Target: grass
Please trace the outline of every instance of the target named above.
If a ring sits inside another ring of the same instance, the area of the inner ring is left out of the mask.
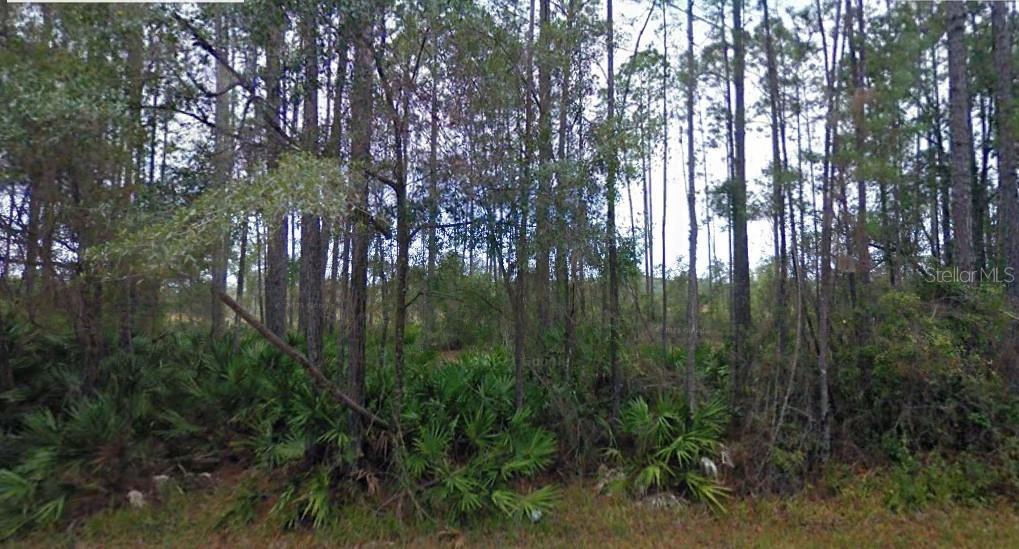
[[[457,529],[415,519],[399,520],[391,513],[375,514],[376,501],[364,501],[341,509],[339,522],[323,530],[302,529],[283,531],[274,523],[257,519],[246,525],[223,525],[222,516],[236,502],[243,483],[223,479],[209,489],[169,495],[163,502],[136,509],[124,507],[107,510],[56,529],[34,533],[8,543],[20,547],[115,547],[149,545],[172,547],[266,547],[405,546],[428,547],[468,546],[629,547],[665,546],[804,547],[935,547],[1019,547],[1019,509],[1002,501],[978,507],[936,507],[913,513],[895,513],[886,508],[882,495],[867,482],[856,483],[833,497],[823,497],[814,489],[792,497],[731,500],[726,514],[716,514],[703,505],[689,505],[657,510],[625,497],[598,495],[589,482],[576,481],[563,488],[557,509],[537,523],[509,521],[493,517]]]

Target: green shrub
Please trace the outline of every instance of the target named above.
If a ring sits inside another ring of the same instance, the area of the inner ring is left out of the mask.
[[[993,488],[998,481],[998,472],[987,464],[968,455],[958,456],[954,461],[947,461],[939,455],[932,455],[924,462],[911,458],[891,468],[885,499],[890,509],[897,511],[915,511],[931,505],[945,506],[951,504],[972,505],[986,503],[994,494]]]
[[[629,486],[640,495],[652,490],[677,489],[689,496],[721,510],[728,491],[713,474],[702,469],[702,459],[710,460],[716,457],[720,448],[720,438],[727,420],[725,405],[719,399],[707,402],[691,414],[684,402],[673,400],[659,400],[653,406],[639,396],[626,404],[621,415],[621,427],[625,436],[620,450],[611,451],[610,454],[623,459],[627,465]]]
[[[892,454],[943,451],[990,452],[1017,427],[1014,415],[1016,400],[1008,395],[1006,385],[991,364],[996,351],[992,335],[1004,332],[999,296],[986,289],[971,289],[953,286],[937,289],[939,302],[926,301],[924,295],[935,290],[923,286],[916,290],[892,290],[881,295],[873,312],[873,324],[867,326],[870,345],[841,345],[836,348],[833,390],[833,401],[839,403],[837,421],[853,427],[845,431],[856,446]],[[858,336],[846,333],[849,342]]]
[[[406,442],[405,466],[411,478],[424,488],[425,499],[434,508],[461,518],[489,510],[497,510],[509,516],[535,516],[549,509],[557,496],[555,490],[549,486],[533,489],[526,488],[538,474],[551,464],[556,452],[556,441],[552,434],[536,425],[531,411],[536,395],[532,392],[524,409],[516,410],[514,404],[514,381],[510,361],[500,354],[469,354],[451,363],[418,365],[408,370],[401,422]]]

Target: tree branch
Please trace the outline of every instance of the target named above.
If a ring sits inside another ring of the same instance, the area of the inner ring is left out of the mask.
[[[241,318],[252,327],[270,343],[286,355],[299,363],[305,370],[319,388],[327,392],[336,400],[351,410],[364,417],[371,423],[376,424],[387,430],[391,429],[389,424],[339,390],[328,378],[299,351],[290,346],[286,342],[263,325],[232,298],[223,292],[218,292],[218,297]]]

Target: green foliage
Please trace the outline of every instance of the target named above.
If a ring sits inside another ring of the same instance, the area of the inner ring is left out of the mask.
[[[836,355],[838,382],[833,386],[843,414],[858,427],[851,432],[858,446],[869,446],[903,454],[944,450],[988,452],[1016,429],[1015,412],[1018,401],[1008,395],[1006,386],[991,361],[1000,351],[990,334],[1003,333],[1007,318],[1002,312],[1000,292],[982,288],[971,288],[947,284],[922,284],[913,291],[889,291],[882,295],[870,315],[874,320],[870,345],[841,346]]]
[[[653,490],[679,489],[687,495],[721,510],[729,490],[708,471],[702,471],[702,459],[710,459],[716,456],[720,447],[720,437],[727,421],[727,414],[724,404],[718,400],[709,401],[691,414],[685,403],[672,400],[659,400],[652,406],[641,396],[626,404],[621,415],[622,432],[626,435],[624,456],[628,454],[627,463],[631,488],[640,495]]]
[[[935,454],[923,462],[911,457],[893,467],[890,471],[885,496],[886,503],[893,511],[915,511],[931,505],[945,506],[951,504],[971,505],[985,503],[993,493],[993,488],[999,479],[999,472],[985,463],[969,455],[962,455],[951,461]]]
[[[422,335],[431,346],[439,349],[458,350],[488,344],[499,337],[501,314],[508,306],[502,286],[487,276],[471,275],[464,272],[464,258],[456,254],[442,256],[431,278],[426,278],[423,272],[412,271],[412,275],[420,275],[428,293],[428,299],[424,295],[416,301],[421,316],[432,315],[435,323],[432,331]]]
[[[549,486],[526,491],[523,486],[551,464],[557,450],[554,435],[536,425],[531,410],[536,396],[532,393],[525,408],[514,410],[514,384],[510,362],[501,354],[468,354],[456,361],[439,365],[421,364],[408,370],[406,391],[401,421],[407,442],[406,467],[413,480],[426,487],[425,498],[435,508],[449,512],[460,519],[488,510],[497,510],[509,516],[526,516],[547,511],[555,501],[556,491]]]
[[[260,468],[282,481],[244,497],[226,523],[248,520],[259,500],[275,495],[270,515],[284,527],[328,525],[344,494],[364,481],[372,492],[377,488],[376,467],[395,470],[394,460],[402,459],[411,480],[424,486],[424,499],[432,510],[460,519],[493,510],[517,517],[548,511],[556,496],[553,487],[530,488],[531,481],[551,464],[557,450],[554,436],[538,426],[530,410],[539,399],[532,388],[526,409],[516,411],[511,363],[501,354],[467,356],[456,362],[437,365],[431,359],[408,363],[401,421],[405,451],[392,447],[392,435],[366,430],[361,448],[355,447],[348,432],[348,411],[313,385],[301,367],[252,334],[238,332],[220,341],[210,341],[205,334],[174,331],[154,341],[136,337],[130,351],[117,352],[101,362],[95,386],[86,386],[66,339],[42,337],[37,331],[4,315],[2,327],[7,340],[18,342],[13,359],[18,387],[0,395],[7,403],[0,418],[0,515],[3,537],[58,521],[66,509],[84,501],[122,502],[128,489],[142,489],[151,475],[173,470],[202,471],[236,460]],[[391,416],[395,405],[392,369],[371,369],[366,382],[368,406]],[[338,378],[335,339],[325,345],[325,375]]]
[[[249,180],[208,189],[188,207],[178,208],[165,220],[167,212],[153,212],[150,216],[143,214],[132,223],[125,224],[119,236],[111,243],[91,251],[91,259],[114,262],[133,257],[138,267],[156,271],[172,269],[183,273],[200,267],[204,256],[220,235],[227,234],[236,221],[257,214],[271,220],[292,211],[331,217],[348,210],[345,180],[332,162],[304,153],[296,153],[283,156],[278,167],[271,172],[253,177]]]
[[[332,465],[347,462],[350,452],[345,409],[314,388],[300,366],[285,358],[254,335],[239,334],[218,342],[211,342],[204,333],[170,332],[156,342],[136,337],[131,350],[114,353],[100,364],[99,379],[93,387],[86,387],[79,370],[73,367],[74,354],[62,351],[65,342],[40,338],[33,330],[7,324],[5,330],[27,344],[15,354],[17,388],[1,395],[9,403],[0,419],[0,467],[5,481],[0,499],[0,515],[6,537],[27,526],[37,526],[60,519],[65,504],[88,498],[119,502],[128,489],[145,488],[148,476],[169,470],[204,470],[231,460],[249,461],[270,469],[293,465],[314,449],[317,463]],[[306,514],[315,522],[323,520],[314,505]],[[326,348],[326,359],[335,364],[335,346]]]

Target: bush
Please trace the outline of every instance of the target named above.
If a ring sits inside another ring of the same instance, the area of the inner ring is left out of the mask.
[[[881,296],[874,311],[869,345],[842,345],[837,352],[833,401],[837,403],[840,422],[847,426],[845,433],[856,445],[873,451],[888,450],[888,440],[894,440],[906,453],[925,453],[939,450],[957,452],[990,452],[1015,430],[1016,400],[1008,395],[1006,385],[991,365],[996,348],[988,334],[1000,334],[1004,330],[999,298],[987,289],[941,288],[938,302],[924,301],[921,294],[933,289],[890,291]]]
[[[728,491],[717,479],[717,466],[714,461],[720,449],[720,437],[727,421],[725,406],[718,400],[709,401],[691,414],[685,403],[674,400],[660,400],[653,407],[640,397],[627,403],[621,414],[621,425],[624,436],[622,450],[614,450],[609,453],[625,461],[628,473],[626,478],[631,489],[642,495],[651,490],[677,489],[682,493],[721,510]]]
[[[889,475],[889,482],[885,497],[886,504],[894,511],[915,511],[931,505],[945,506],[951,504],[972,505],[986,503],[988,499],[994,495],[994,487],[998,481],[998,471],[972,456],[965,455],[959,456],[954,461],[947,461],[942,456],[935,454],[922,461],[912,458],[908,459],[892,468]]]
[[[458,361],[435,366],[430,364],[418,365],[408,371],[406,393],[401,420],[407,451],[404,464],[411,478],[423,486],[426,499],[433,507],[461,518],[488,510],[497,510],[509,516],[537,516],[549,509],[557,494],[550,486],[528,490],[531,481],[551,463],[556,452],[556,442],[553,435],[535,424],[531,410],[536,396],[532,390],[526,407],[516,411],[514,404],[514,382],[511,363],[501,354],[474,354],[462,356]]]

